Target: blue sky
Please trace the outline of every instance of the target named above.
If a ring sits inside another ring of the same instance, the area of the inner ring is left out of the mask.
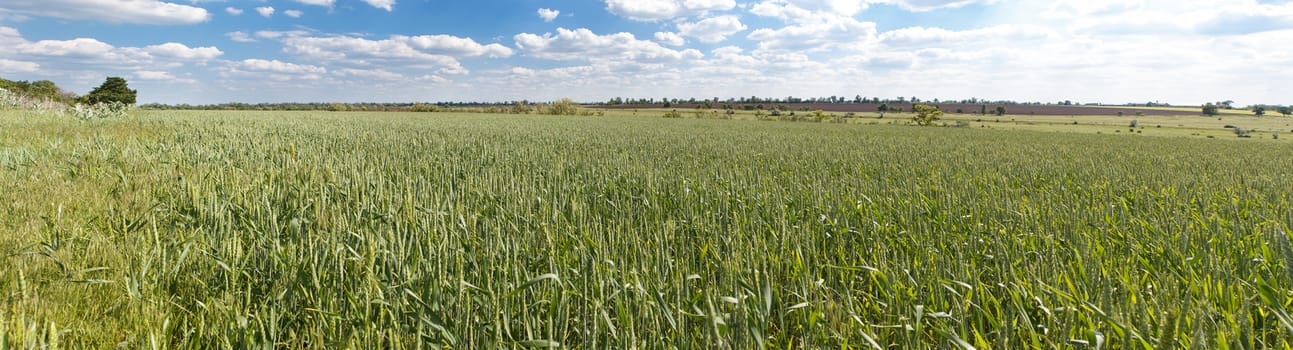
[[[140,93],[140,103],[499,101],[526,99],[540,101],[566,97],[589,102],[618,97],[866,96],[956,99],[971,98],[1119,103],[1157,101],[1184,104],[1233,99],[1240,104],[1293,104],[1293,49],[1293,4],[1289,1],[1238,0],[1054,0],[567,0],[561,1],[315,0],[0,0],[0,78],[51,81],[82,94],[109,76],[124,76]]]

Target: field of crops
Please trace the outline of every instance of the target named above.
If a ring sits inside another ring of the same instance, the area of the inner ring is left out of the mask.
[[[425,113],[137,112],[131,118],[90,121],[0,111],[0,318],[0,347],[181,348],[707,348],[1106,348],[1288,348],[1293,345],[1293,252],[1289,230],[1293,220],[1293,147],[1273,140],[1191,139],[906,126],[683,119]]]

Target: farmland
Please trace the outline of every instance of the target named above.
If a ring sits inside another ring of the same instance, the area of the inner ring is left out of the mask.
[[[220,112],[137,111],[129,118],[86,121],[14,111],[0,113],[0,289],[8,295],[0,309],[0,335],[13,347],[296,348],[1062,348],[1287,348],[1293,345],[1293,278],[1291,145],[1269,138],[1136,137],[1060,129],[1067,120],[1009,129],[964,117],[970,128],[923,128],[860,120],[841,124],[659,118],[659,112],[620,111],[601,117],[432,113]],[[1122,118],[1081,130],[1127,129]],[[1171,126],[1166,116],[1141,122]],[[1268,117],[1271,131],[1284,121]]]

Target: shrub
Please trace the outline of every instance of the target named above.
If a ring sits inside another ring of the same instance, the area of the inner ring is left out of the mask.
[[[580,115],[581,106],[566,97],[553,102],[539,109],[541,114],[554,115]]]
[[[663,116],[664,118],[668,118],[673,119],[682,118],[682,115],[676,110],[671,110],[673,111],[666,112]]]
[[[130,106],[120,102],[109,102],[91,105],[77,104],[66,111],[74,118],[86,121],[98,119],[118,118],[127,117]]]

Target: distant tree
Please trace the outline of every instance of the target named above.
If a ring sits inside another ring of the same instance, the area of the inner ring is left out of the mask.
[[[913,106],[913,111],[915,114],[912,119],[920,126],[927,126],[932,125],[933,122],[939,119],[944,113],[936,107],[923,104],[918,104]]]
[[[92,104],[96,104],[112,102],[118,102],[133,106],[136,104],[137,90],[130,90],[125,79],[118,77],[108,77],[103,84],[93,90],[81,98],[87,103]]]
[[[1202,106],[1202,113],[1207,116],[1214,116],[1219,115],[1219,109],[1218,105],[1212,103],[1208,103]]]
[[[1291,115],[1293,115],[1293,107],[1287,106],[1282,106],[1277,109],[1278,112],[1283,115],[1287,117]]]
[[[1259,105],[1252,108],[1252,113],[1253,111],[1254,115],[1259,116],[1259,117],[1264,115],[1266,111],[1266,107],[1264,106]]]
[[[883,118],[884,114],[889,110],[889,106],[885,103],[883,103],[878,106],[877,110],[880,114],[880,117]]]
[[[986,116],[987,111],[987,107],[985,103],[984,105],[981,105],[980,115]]]
[[[1003,106],[997,106],[995,110],[996,111],[996,115],[1000,116],[1004,116],[1006,113],[1006,108]]]

